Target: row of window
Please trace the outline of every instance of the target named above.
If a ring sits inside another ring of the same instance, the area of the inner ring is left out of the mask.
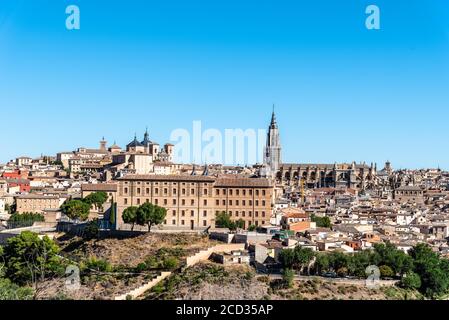
[[[231,200],[227,200],[223,199],[223,200],[216,199],[215,206],[220,206],[220,202],[222,206],[235,206],[237,207],[242,206],[246,206],[253,207],[253,201],[251,200],[245,201],[247,200],[234,200],[236,201]],[[159,199],[154,199],[153,203],[156,205],[162,205],[166,206],[169,205],[169,199],[162,199],[161,203],[159,203]],[[256,199],[254,203],[257,208],[260,205],[264,207],[267,205],[265,200],[260,201]],[[177,199],[171,199],[170,205],[177,206]],[[190,206],[195,206],[196,204],[195,199],[190,199]],[[136,204],[139,205],[143,204],[140,198],[136,198]],[[184,206],[188,203],[185,199],[181,199],[181,205]],[[203,202],[203,206],[208,206],[208,200],[204,198]],[[128,205],[128,198],[124,198],[124,205]],[[146,199],[145,202],[149,204],[149,199]]]
[[[231,217],[233,216],[236,217],[246,217],[246,212],[244,211],[240,211],[242,212],[237,211],[233,212],[234,211],[230,211],[228,212]],[[254,217],[258,218],[259,216],[259,212],[257,211],[254,212]],[[261,215],[264,219],[266,216],[266,212],[262,210]],[[248,217],[252,217],[252,211],[249,211],[248,213]]]
[[[248,190],[244,189],[235,190],[235,196],[240,196],[240,192],[242,196],[246,196],[248,191],[249,196],[253,196],[253,190],[251,189]],[[169,193],[169,188],[161,188],[161,190],[158,188],[154,188],[154,194],[157,195],[161,194],[168,195]],[[143,189],[138,187],[136,190],[136,194],[141,195],[143,191],[145,195],[149,195],[151,192],[150,188],[145,188]],[[225,195],[227,194],[227,189],[223,189],[221,190],[216,188],[215,193],[218,197],[220,194]],[[266,190],[255,190],[255,196],[266,196]],[[181,192],[182,196],[187,194],[187,189],[182,187]],[[190,191],[190,195],[195,195],[195,189],[191,187]],[[126,187],[123,189],[126,196],[129,192],[129,188]],[[233,189],[229,189],[229,197],[234,195]],[[203,195],[208,195],[208,189],[204,188],[203,191]],[[172,191],[173,195],[177,195],[177,189],[173,188]]]

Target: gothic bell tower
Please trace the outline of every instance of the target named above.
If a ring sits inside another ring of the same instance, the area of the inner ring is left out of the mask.
[[[274,105],[273,110],[271,121],[268,132],[267,138],[267,142],[264,157],[264,163],[270,170],[273,175],[275,175],[279,168],[282,160],[281,157],[281,152],[282,148],[281,147],[279,130],[274,110]]]

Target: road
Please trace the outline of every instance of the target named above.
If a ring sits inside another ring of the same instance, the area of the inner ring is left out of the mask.
[[[329,278],[317,276],[305,276],[295,275],[295,280],[298,281],[305,281],[312,280],[316,279],[324,282],[341,284],[352,285],[366,285],[366,280],[364,279],[358,279],[336,278]],[[392,286],[398,283],[400,281],[398,280],[377,280],[377,285],[382,286]],[[272,279],[282,279],[282,275],[280,274],[271,274],[268,276]]]

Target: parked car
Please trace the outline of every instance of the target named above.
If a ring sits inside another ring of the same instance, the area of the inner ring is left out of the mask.
[[[337,274],[334,272],[327,272],[321,275],[324,277],[329,278],[337,278]]]

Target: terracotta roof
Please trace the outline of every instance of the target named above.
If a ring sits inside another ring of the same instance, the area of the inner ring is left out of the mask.
[[[82,184],[81,186],[81,190],[84,191],[103,191],[116,192],[117,190],[117,184],[109,184],[102,183],[98,184]]]

